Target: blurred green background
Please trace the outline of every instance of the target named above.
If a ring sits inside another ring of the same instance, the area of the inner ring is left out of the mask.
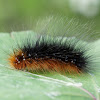
[[[96,26],[92,29],[97,31],[96,35],[97,34],[100,34],[100,1],[98,0],[0,0],[0,32],[5,32],[18,31],[27,30],[31,30],[31,28],[35,26],[37,20],[41,18],[45,18],[47,16],[65,16],[71,19],[72,18],[74,17],[81,20],[80,21],[82,24],[83,22],[85,23],[93,21],[94,22],[94,26]]]

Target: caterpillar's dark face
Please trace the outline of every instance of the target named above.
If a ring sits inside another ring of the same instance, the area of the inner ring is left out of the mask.
[[[9,60],[11,65],[13,66],[17,69],[22,69],[26,67],[25,60],[25,54],[21,51],[19,51],[14,54],[10,56]]]

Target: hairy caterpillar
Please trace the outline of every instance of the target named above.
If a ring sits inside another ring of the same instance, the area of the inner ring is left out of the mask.
[[[80,36],[81,33],[76,25],[77,24],[73,24],[74,19],[70,21],[66,23],[68,24],[64,26],[64,24],[64,22],[60,21],[55,21],[57,26],[58,23],[60,23],[60,25],[65,27],[63,29],[63,31],[61,32],[65,32],[66,31],[70,33],[69,29],[65,29],[71,27],[76,29],[71,30],[71,32],[76,32],[77,29],[79,33],[80,32],[79,37],[81,39],[78,39],[75,37],[54,36],[46,35],[41,35],[38,37],[37,38],[35,34],[34,36],[34,32],[23,32],[23,34],[21,34],[21,36],[17,34],[15,35],[19,38],[21,38],[20,40],[14,41],[18,44],[17,45],[13,50],[13,52],[9,54],[9,59],[8,57],[9,64],[15,68],[15,69],[32,71],[33,72],[56,72],[64,74],[67,73],[85,73],[93,71],[94,62],[93,60],[93,56],[90,52],[92,46],[88,43],[84,41],[81,40],[83,38],[88,39],[88,37],[86,34],[85,36],[83,35]],[[53,30],[55,27],[56,26],[52,24],[51,19],[49,22],[45,27],[50,34],[51,31],[54,32],[55,34],[55,30]],[[81,27],[85,27],[87,25],[85,25]],[[50,26],[51,27],[51,30],[50,30]],[[52,25],[53,25],[52,28],[51,25]],[[44,30],[43,32],[45,32]],[[23,38],[24,37],[26,38]]]
[[[55,71],[53,72],[66,73],[80,73],[89,72],[90,68],[89,67],[92,62],[91,63],[91,59],[90,55],[86,54],[88,53],[87,43],[86,43],[75,38],[69,38],[59,37],[41,36],[35,41],[32,40],[34,40],[34,36],[27,34],[28,37],[23,40],[23,43],[13,50],[13,51],[12,55],[11,53],[8,59],[11,66],[13,66],[15,69],[24,70],[39,72],[39,71],[46,72],[46,71],[50,72]]]

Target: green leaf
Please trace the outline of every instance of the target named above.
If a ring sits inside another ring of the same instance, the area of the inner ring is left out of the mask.
[[[100,73],[98,72],[97,71],[95,75],[85,74],[87,75],[75,76],[74,77],[69,75],[67,76],[61,75],[58,73],[49,73],[45,75],[41,74],[37,74],[23,71],[16,70],[14,69],[10,66],[9,65],[7,61],[7,57],[9,56],[9,52],[12,48],[12,46],[10,46],[12,43],[13,36],[8,35],[10,34],[1,33],[0,36],[0,75],[0,99],[3,100],[99,100],[100,98],[100,77],[99,79]],[[17,33],[18,36],[21,33],[25,33],[23,32]],[[16,33],[17,32],[13,33],[16,34]],[[93,44],[96,45],[96,44],[97,43]],[[32,34],[34,34],[33,32]]]

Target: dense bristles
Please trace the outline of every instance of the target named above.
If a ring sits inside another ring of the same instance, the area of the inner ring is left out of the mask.
[[[24,69],[40,71],[40,70],[45,72],[46,71],[54,71],[63,73],[67,72],[72,73],[80,73],[85,71],[86,72],[88,68],[87,69],[88,59],[90,57],[85,57],[84,54],[85,51],[78,48],[77,50],[75,47],[78,43],[77,41],[75,42],[74,40],[74,44],[71,44],[71,41],[67,40],[67,37],[64,42],[62,37],[61,39],[51,38],[49,36],[49,40],[48,40],[41,36],[39,40],[37,40],[35,45],[32,43],[28,41],[26,45],[25,43],[21,48],[20,46],[20,50],[16,51],[13,55],[10,56],[9,60],[10,64],[16,68],[17,69]],[[73,39],[72,40],[73,42]]]

